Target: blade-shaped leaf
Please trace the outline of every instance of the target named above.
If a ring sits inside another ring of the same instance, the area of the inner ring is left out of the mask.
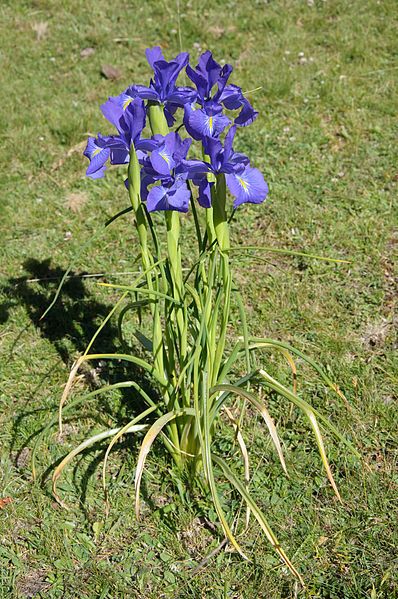
[[[339,388],[327,375],[324,371],[313,359],[289,344],[277,340],[266,338],[249,338],[250,346],[250,351],[266,346],[273,346],[276,348],[282,348],[298,356],[316,371],[320,376],[328,387],[332,389],[344,402],[348,410],[352,409],[346,397]]]
[[[250,475],[249,458],[246,444],[244,440],[238,423],[233,416],[232,412],[224,405],[225,414],[226,413],[230,421],[233,425],[236,432],[236,436],[241,453],[244,465],[244,473],[246,486],[246,490],[250,481]],[[248,505],[246,508],[246,529],[248,528],[250,520],[250,508]]]
[[[212,458],[210,443],[210,412],[208,402],[209,396],[209,392],[207,388],[207,378],[206,373],[203,373],[202,396],[204,407],[203,427],[204,435],[203,463],[206,473],[214,506],[225,534],[225,535],[233,546],[244,559],[248,559],[241,548],[232,532],[224,514],[218,494],[214,477]]]
[[[167,379],[153,367],[154,366],[145,361],[140,358],[126,354],[121,354],[115,353],[113,354],[90,354],[81,356],[74,364],[70,372],[70,374],[62,395],[59,406],[59,426],[60,434],[62,434],[62,409],[64,404],[67,399],[76,375],[81,365],[84,361],[96,359],[108,359],[121,360],[133,363],[141,367],[153,375],[156,380],[163,386],[167,386]]]
[[[145,436],[142,442],[137,462],[135,478],[135,510],[137,519],[139,519],[140,507],[140,486],[146,459],[153,443],[158,435],[167,424],[182,415],[194,415],[194,410],[191,408],[187,408],[176,412],[169,412],[163,415],[152,424]]]
[[[247,399],[261,414],[268,428],[272,440],[279,457],[284,472],[288,475],[284,458],[279,439],[275,425],[273,420],[264,404],[251,393],[234,385],[226,384],[217,385],[210,390],[210,394],[223,392],[227,391],[241,396]]]
[[[97,434],[87,439],[71,451],[61,462],[54,471],[52,478],[52,484],[53,482],[52,490],[54,497],[58,503],[64,507],[67,507],[57,494],[56,485],[58,479],[64,469],[74,457],[89,447],[98,442],[115,435],[119,432],[120,428],[115,428],[113,429],[107,430]],[[134,433],[147,429],[149,425],[137,425],[132,426],[124,433]]]
[[[259,374],[265,379],[266,384],[283,396],[291,400],[296,405],[301,408],[308,419],[315,436],[321,458],[329,480],[339,501],[342,500],[334,480],[326,454],[323,441],[316,417],[314,409],[306,402],[280,384],[264,371],[260,369]]]
[[[336,263],[345,263],[349,264],[352,262],[350,260],[327,257],[307,253],[299,251],[290,250],[286,250],[281,248],[258,246],[241,246],[237,247],[234,247],[229,250],[231,252],[254,251],[252,250],[264,251],[286,255],[296,256],[303,257]]]
[[[236,489],[240,494],[250,508],[255,518],[256,518],[269,541],[282,560],[292,573],[301,583],[304,587],[304,582],[301,576],[297,570],[293,565],[279,543],[276,537],[268,523],[263,513],[251,496],[223,459],[213,455],[214,462],[220,465],[226,477],[229,481]]]
[[[106,470],[108,458],[111,451],[116,442],[126,433],[130,430],[133,425],[138,424],[141,420],[154,411],[158,408],[158,404],[148,408],[148,409],[142,412],[123,427],[119,429],[112,439],[107,448],[104,458],[102,472],[102,476],[103,488],[106,495]]]
[[[124,290],[128,292],[132,292],[141,293],[157,298],[166,299],[173,303],[179,304],[180,301],[166,294],[153,289],[148,289],[144,287],[140,287],[125,285],[114,284],[108,283],[98,282],[97,285],[104,287],[112,288],[120,290]]]
[[[71,401],[63,408],[63,412],[77,406],[91,398],[109,391],[117,389],[128,388],[134,387],[138,384],[134,381],[124,381],[122,382],[116,383],[102,387],[84,395],[82,397],[78,397]],[[51,430],[51,428],[57,424],[59,419],[57,415],[49,421],[47,425],[42,430],[37,433],[36,439],[32,448],[31,459],[32,476],[34,481],[36,478],[36,456],[39,444],[43,436]]]

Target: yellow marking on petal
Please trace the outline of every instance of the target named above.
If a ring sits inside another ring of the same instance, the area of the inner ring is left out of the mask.
[[[212,135],[213,129],[213,116],[209,116],[208,123],[210,132]]]
[[[242,178],[238,176],[238,180],[244,191],[247,192],[249,187],[249,184]]]
[[[131,102],[132,102],[132,98],[130,98],[126,99],[123,103],[123,110],[127,110],[126,109]]]
[[[170,161],[169,157],[165,154],[166,153],[160,152],[160,156],[165,160],[168,166],[170,166]]]
[[[93,158],[94,157],[100,153],[102,149],[103,148],[96,148],[92,153],[91,157]]]

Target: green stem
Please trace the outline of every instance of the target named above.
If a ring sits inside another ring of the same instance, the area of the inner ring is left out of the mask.
[[[173,285],[173,297],[177,300],[182,303],[184,298],[184,291],[182,271],[180,243],[179,244],[180,230],[180,216],[176,210],[166,211],[167,241],[169,262]],[[148,111],[150,126],[153,134],[160,134],[164,136],[168,134],[169,130],[162,106],[157,104],[151,104]],[[183,307],[179,306],[175,311],[179,336],[181,357],[184,361],[187,351],[187,325]]]
[[[167,211],[165,216],[167,231],[167,242],[168,258],[172,281],[172,294],[174,298],[181,305],[172,307],[172,321],[176,319],[179,339],[180,353],[181,363],[185,358],[187,350],[187,321],[184,306],[183,308],[184,296],[184,292],[181,258],[181,254],[179,242],[180,228],[180,218],[178,212],[174,211]],[[153,134],[159,134],[165,136],[169,133],[169,128],[164,114],[164,110],[161,105],[148,103],[148,110],[149,122]],[[170,429],[173,429],[173,442],[179,450],[179,440],[177,423],[174,420],[170,425]],[[186,399],[185,385],[181,384],[181,391],[185,405],[189,405],[189,397]],[[176,377],[176,367],[170,363],[169,365],[173,372],[170,376]],[[167,319],[165,326],[169,326]],[[173,335],[168,334],[172,338]]]
[[[224,292],[224,301],[217,346],[214,358],[213,369],[213,381],[218,380],[218,375],[222,362],[226,339],[227,329],[229,321],[231,297],[232,279],[229,263],[228,252],[230,248],[229,229],[225,207],[226,203],[226,183],[224,174],[219,174],[216,178],[216,183],[213,195],[213,222],[218,244],[221,254],[221,263],[220,274],[221,282]]]
[[[148,246],[148,232],[144,206],[141,201],[140,194],[140,168],[136,152],[133,143],[130,149],[130,160],[128,168],[129,194],[130,200],[134,210],[136,219],[136,223],[141,249],[142,260],[144,271],[148,271],[147,276],[147,284],[150,291],[154,291],[152,273],[149,269],[154,263],[152,255]],[[164,370],[162,333],[160,319],[158,302],[152,302],[153,330],[153,349],[155,366],[157,371],[163,374]]]

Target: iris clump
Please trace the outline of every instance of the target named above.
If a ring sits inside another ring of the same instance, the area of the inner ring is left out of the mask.
[[[120,308],[119,331],[123,342],[125,315],[130,311],[140,311],[135,334],[146,357],[128,352],[95,354],[89,353],[97,332],[83,355],[74,364],[60,403],[59,426],[62,431],[62,413],[77,372],[84,361],[98,359],[122,360],[140,367],[147,373],[158,392],[156,401],[135,381],[122,381],[91,393],[80,401],[113,388],[133,388],[145,401],[147,408],[124,426],[96,434],[74,449],[58,466],[53,477],[53,490],[57,500],[56,483],[63,469],[73,457],[97,441],[111,438],[103,465],[103,485],[106,490],[106,466],[110,450],[123,434],[144,434],[138,457],[135,479],[136,515],[140,514],[140,486],[148,453],[156,439],[165,445],[182,479],[191,485],[208,489],[224,535],[239,554],[246,558],[242,542],[237,540],[236,523],[232,526],[220,499],[216,481],[225,478],[246,505],[246,527],[252,514],[277,553],[293,574],[301,580],[301,576],[280,545],[263,512],[250,491],[250,453],[242,436],[246,404],[260,415],[286,475],[287,469],[278,431],[265,403],[253,390],[264,387],[301,410],[313,432],[326,474],[338,498],[339,494],[327,459],[320,427],[328,429],[356,453],[333,425],[297,392],[295,355],[312,367],[325,385],[344,398],[338,388],[312,359],[282,341],[253,337],[248,333],[243,303],[232,278],[231,255],[246,248],[231,248],[229,234],[230,215],[244,204],[261,204],[267,199],[268,187],[262,175],[246,155],[234,150],[237,128],[249,126],[258,116],[241,88],[229,82],[233,67],[218,64],[209,51],[202,54],[196,66],[190,66],[188,53],[180,53],[174,60],[166,61],[159,46],[145,51],[153,76],[148,86],[133,84],[118,96],[109,98],[101,107],[102,113],[116,130],[114,134],[89,139],[84,154],[90,160],[86,175],[96,180],[104,175],[108,164],[124,166],[131,207],[119,214],[133,211],[140,246],[141,274],[130,285],[107,285],[123,292],[109,317]],[[261,350],[280,352],[292,372],[292,386],[288,387],[272,377],[264,366],[258,367]],[[214,450],[217,434],[224,426],[232,426],[244,469],[243,481],[231,456],[221,455]],[[192,252],[182,260],[180,240],[181,212],[193,212],[197,241],[197,255],[192,261]],[[227,335],[231,320],[231,301],[239,307],[241,335],[234,343]],[[163,210],[166,224],[165,232],[158,230],[149,214]],[[142,310],[147,310],[151,331],[150,337],[140,329]],[[177,79],[184,69],[193,86],[177,86]],[[227,407],[233,400],[236,410],[240,399],[239,417]],[[233,373],[240,370],[242,375],[237,380]],[[233,199],[230,205],[228,191]]]

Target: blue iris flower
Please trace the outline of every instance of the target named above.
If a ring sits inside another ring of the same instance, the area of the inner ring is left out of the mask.
[[[142,100],[138,98],[132,98],[125,109],[121,108],[114,102],[109,101],[101,107],[104,115],[118,129],[118,135],[106,136],[99,134],[97,138],[90,137],[83,155],[89,158],[90,162],[89,166],[86,172],[87,176],[95,179],[103,176],[106,169],[105,164],[109,158],[111,164],[124,164],[129,162],[129,154],[131,145],[134,144],[135,149],[139,152],[150,150],[155,147],[155,143],[151,140],[140,139],[141,133],[145,126],[146,117],[144,104]]]
[[[185,160],[191,143],[190,139],[182,140],[177,133],[171,132],[165,136],[155,135],[152,139],[152,143],[156,144],[150,155],[140,160],[142,166],[141,177],[142,175],[141,196],[146,202],[148,211],[165,210],[175,210],[187,213],[190,199],[190,192],[187,186],[188,168]],[[149,185],[153,185],[149,191]]]
[[[201,55],[195,70],[188,64],[185,71],[197,88],[197,96],[196,101],[201,107],[196,109],[194,104],[185,104],[184,124],[188,132],[194,139],[201,140],[204,136],[211,137],[218,137],[231,121],[222,113],[223,106],[230,110],[242,109],[234,121],[235,125],[245,126],[254,121],[258,114],[251,106],[249,102],[244,96],[241,88],[235,85],[226,85],[232,72],[232,66],[227,64],[222,67],[214,60],[211,52],[207,51]],[[212,95],[215,86],[217,86],[216,92]]]
[[[226,183],[234,198],[234,208],[243,203],[262,203],[268,194],[268,187],[260,171],[252,167],[248,157],[233,150],[233,142],[237,126],[247,126],[258,116],[239,87],[228,83],[232,68],[229,64],[222,66],[215,61],[210,50],[202,54],[195,69],[188,64],[188,53],[181,53],[167,63],[159,46],[146,51],[147,60],[155,73],[148,87],[133,84],[118,96],[110,97],[101,107],[102,113],[117,130],[117,135],[89,137],[84,154],[90,161],[86,174],[93,179],[103,177],[108,160],[111,164],[125,164],[129,162],[131,146],[135,148],[141,168],[141,194],[146,203],[148,211],[167,210],[187,211],[190,198],[187,180],[191,179],[199,189],[199,203],[207,209],[212,205],[212,188],[219,174],[225,175]],[[152,103],[160,103],[163,107],[169,125],[174,122],[174,114],[178,107],[184,107],[184,123],[190,137],[201,141],[206,160],[187,160],[187,155],[192,139],[182,140],[178,134],[173,132],[165,136],[156,135],[149,139],[141,139],[142,132],[145,127],[147,110]],[[196,89],[176,86],[177,79],[184,66]],[[224,108],[239,111],[222,144],[219,137],[232,121],[222,113]]]
[[[209,156],[209,162],[197,160],[186,161],[186,167],[188,171],[188,175],[199,188],[199,195],[198,200],[201,206],[207,208],[211,207],[211,189],[214,183],[208,175],[211,174],[215,175],[223,173],[226,177],[226,182],[230,192],[236,198],[233,205],[235,209],[243,203],[260,203],[264,201],[268,193],[268,186],[259,170],[250,166],[249,158],[243,154],[233,151],[233,141],[237,127],[233,125],[225,137],[224,147],[218,139],[207,137],[203,139],[204,152]]]
[[[182,70],[187,64],[189,59],[189,54],[185,52],[180,53],[171,61],[167,63],[159,46],[146,50],[146,56],[149,64],[152,68],[155,76],[151,79],[149,87],[141,85],[135,85],[124,93],[128,95],[132,93],[143,99],[162,104],[164,108],[165,115],[169,126],[172,126],[175,120],[173,116],[178,107],[182,107],[187,103],[192,103],[196,97],[196,91],[189,87],[177,87],[176,83],[178,76]]]
[[[90,163],[85,174],[90,178],[95,179],[103,177],[106,169],[105,165],[110,155],[110,149],[108,146],[108,138],[104,138],[99,133],[97,138],[89,137],[86,148],[83,153],[90,161]]]

